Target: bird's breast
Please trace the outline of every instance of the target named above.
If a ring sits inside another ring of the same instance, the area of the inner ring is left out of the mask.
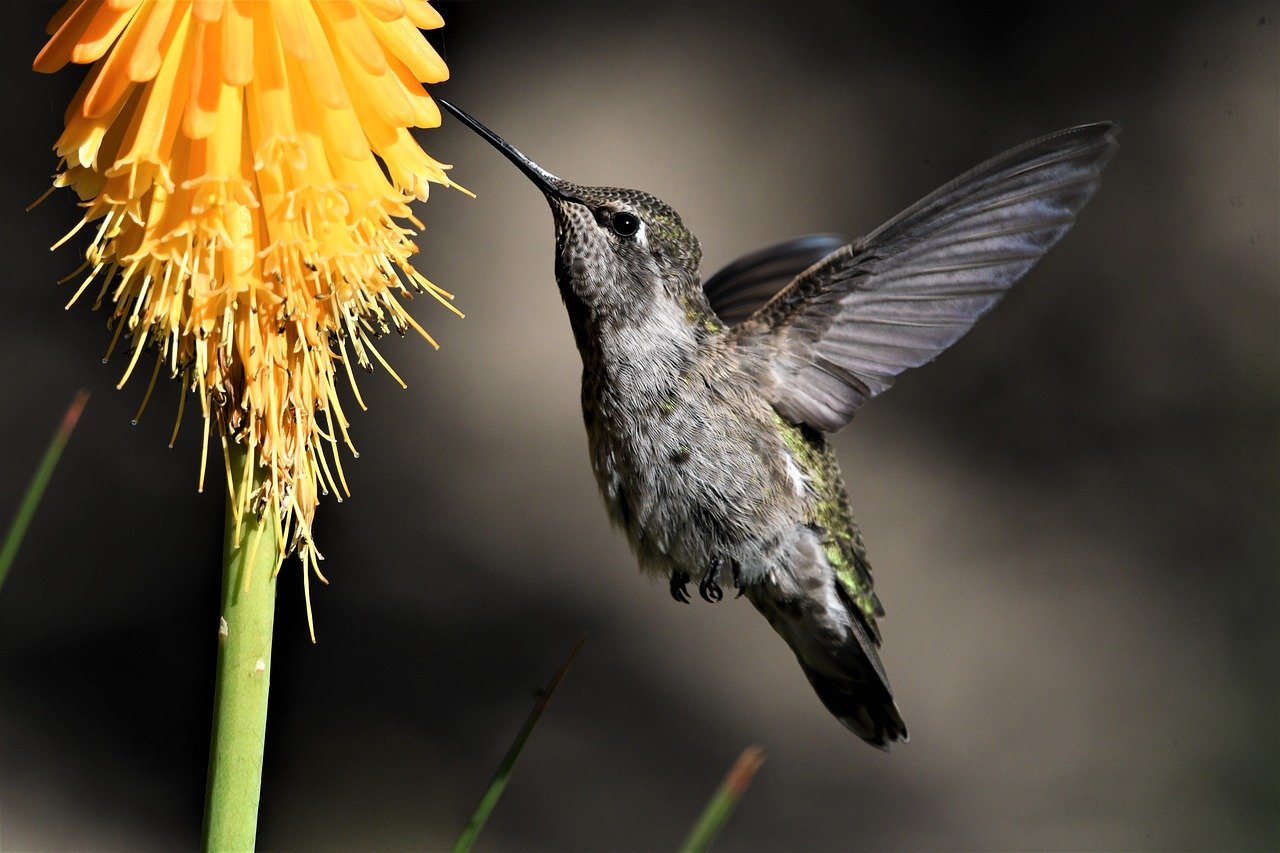
[[[661,368],[628,365],[627,371],[584,371],[583,407],[594,471],[613,520],[624,528],[644,568],[663,573],[679,570],[698,578],[716,558],[756,563],[804,520],[807,479],[775,429],[772,411],[754,392],[748,377],[730,365],[694,356],[682,368],[663,375]],[[647,380],[628,384],[622,381],[641,375]]]

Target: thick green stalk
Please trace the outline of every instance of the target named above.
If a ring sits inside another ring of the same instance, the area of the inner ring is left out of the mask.
[[[245,851],[254,849],[258,815],[271,663],[272,632],[276,586],[274,575],[282,545],[276,534],[277,519],[271,510],[261,519],[246,511],[237,528],[234,496],[229,496],[225,525],[221,617],[219,624],[216,684],[202,847],[207,851]],[[232,443],[228,459],[238,493],[243,487],[245,449]],[[260,468],[251,473],[250,494],[259,484],[264,472]]]

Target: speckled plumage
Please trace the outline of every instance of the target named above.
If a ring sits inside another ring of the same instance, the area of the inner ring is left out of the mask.
[[[881,606],[839,467],[823,433],[844,426],[862,403],[887,388],[898,373],[932,358],[961,336],[1062,235],[1098,185],[1098,173],[1115,148],[1113,125],[1085,125],[1026,143],[954,180],[867,237],[833,250],[829,234],[793,241],[750,257],[701,287],[699,244],[670,206],[641,190],[573,185],[546,172],[453,105],[440,102],[519,166],[548,197],[556,225],[555,275],[583,361],[582,404],[592,466],[612,520],[625,531],[643,570],[668,578],[673,596],[687,602],[686,582],[697,581],[704,599],[720,600],[722,583],[736,585],[791,647],[811,684],[828,709],[849,729],[878,748],[908,737],[878,655]],[[774,296],[773,277],[788,285]]]

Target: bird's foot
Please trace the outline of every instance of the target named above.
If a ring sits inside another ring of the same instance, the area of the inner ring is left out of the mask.
[[[682,571],[673,571],[670,578],[670,592],[673,599],[680,603],[689,604],[691,600],[687,587],[687,584],[691,579],[689,575]]]
[[[718,583],[721,566],[723,562],[723,557],[716,557],[703,576],[699,584],[699,592],[702,598],[709,603],[716,603],[722,600],[723,596],[722,590]]]
[[[738,591],[735,598],[741,598],[745,592],[745,585],[743,582],[741,568],[738,562],[735,559],[732,564],[732,571],[733,585]]]

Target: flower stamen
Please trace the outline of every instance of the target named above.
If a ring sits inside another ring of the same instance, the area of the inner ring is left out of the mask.
[[[212,421],[216,421],[225,459],[231,443],[246,445],[246,476],[262,465],[270,472],[257,495],[231,493],[236,513],[275,511],[280,535],[322,581],[311,525],[320,493],[349,495],[337,444],[358,458],[337,388],[338,362],[359,408],[366,408],[352,365],[371,372],[375,360],[401,388],[406,385],[375,346],[374,338],[413,329],[434,348],[439,346],[403,304],[423,292],[461,318],[452,296],[413,268],[414,236],[423,227],[409,203],[428,198],[430,183],[456,188],[441,165],[419,148],[409,128],[438,126],[440,112],[422,85],[447,79],[448,69],[418,30],[444,23],[425,0],[172,0],[69,0],[48,24],[52,37],[33,63],[49,73],[69,63],[93,64],[66,115],[55,149],[62,161],[53,185],[73,188],[83,202],[83,215],[53,249],[98,219],[82,265],[66,281],[85,275],[66,306],[76,303],[95,279],[102,282],[94,307],[111,298],[109,358],[127,330],[130,354],[118,386],[129,381],[145,349],[157,358],[135,420],[142,417],[164,364],[181,389],[170,447],[176,442],[188,392],[199,396],[203,426],[199,487],[203,491]]]

